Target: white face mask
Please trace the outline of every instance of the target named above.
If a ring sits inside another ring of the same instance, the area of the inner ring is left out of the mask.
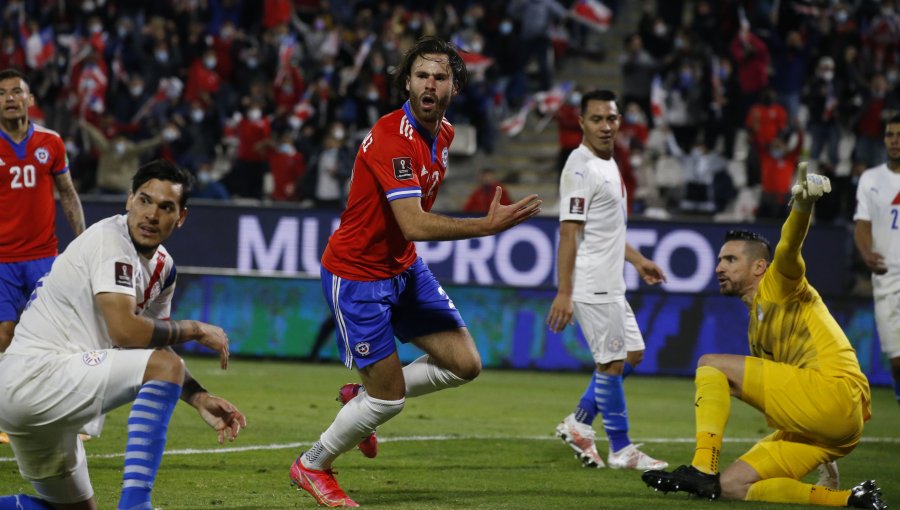
[[[190,114],[191,118],[194,122],[199,122],[203,120],[205,113],[203,110],[197,109],[193,109]]]
[[[248,119],[255,122],[256,121],[260,120],[262,116],[262,114],[261,110],[257,108],[252,108],[254,109],[250,109],[247,113]]]
[[[126,144],[122,141],[114,143],[113,147],[115,152],[120,155],[124,153],[126,148]]]
[[[302,122],[298,117],[294,116],[290,116],[288,119],[288,123],[292,129],[298,129],[302,126]]]
[[[168,141],[172,141],[176,139],[178,137],[178,133],[175,129],[168,128],[163,131],[162,135],[164,140]]]
[[[134,86],[130,87],[130,93],[134,96],[139,96],[142,94],[143,90],[143,86]]]
[[[206,171],[200,171],[198,174],[198,179],[200,183],[204,184],[208,184],[212,182],[213,178],[212,174]]]
[[[217,59],[213,57],[208,57],[203,59],[204,66],[208,69],[214,69],[217,63]]]
[[[280,144],[278,149],[280,153],[284,154],[293,155],[296,151],[293,145],[288,143],[282,143],[284,144]]]
[[[832,81],[834,77],[834,71],[826,71],[822,73],[822,78],[826,81]]]

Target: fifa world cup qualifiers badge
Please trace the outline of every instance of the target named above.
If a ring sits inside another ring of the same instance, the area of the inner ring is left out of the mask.
[[[413,179],[413,172],[411,158],[409,157],[401,157],[397,158],[393,158],[392,161],[395,178],[398,180],[408,180]]]
[[[585,210],[585,199],[581,197],[571,197],[570,202],[569,210],[570,214],[584,214]]]
[[[130,264],[122,262],[115,262],[115,284],[122,287],[133,288],[133,266]]]

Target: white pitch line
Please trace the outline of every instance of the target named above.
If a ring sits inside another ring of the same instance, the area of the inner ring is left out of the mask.
[[[166,450],[164,455],[200,455],[234,453],[254,451],[294,449],[310,445],[314,442],[295,442],[291,443],[260,445],[252,445],[237,447],[224,447],[212,449],[188,449]],[[536,441],[559,440],[553,436],[520,436],[516,437],[504,436],[458,436],[437,435],[433,436],[418,436],[378,437],[379,443],[427,441],[495,440],[532,440]],[[695,438],[682,438],[646,438],[635,440],[635,443],[695,443]],[[866,443],[887,444],[900,444],[900,437],[863,437],[860,442]],[[760,438],[724,438],[725,443],[755,443]],[[88,455],[88,458],[102,459],[107,458],[119,458],[124,457],[124,453],[112,453],[110,454],[98,454]],[[15,462],[15,457],[0,457],[0,462]]]

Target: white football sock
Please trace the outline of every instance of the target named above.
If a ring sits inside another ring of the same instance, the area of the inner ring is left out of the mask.
[[[430,356],[426,354],[417,359],[403,368],[407,398],[420,396],[440,390],[460,386],[470,381],[458,377],[449,370],[439,367],[431,360]]]
[[[320,437],[319,441],[303,455],[302,462],[305,467],[318,470],[328,469],[336,458],[341,454],[355,448],[358,443],[369,436],[379,426],[402,411],[405,399],[392,401],[378,399],[370,396],[366,393],[361,392],[343,406],[330,426]]]

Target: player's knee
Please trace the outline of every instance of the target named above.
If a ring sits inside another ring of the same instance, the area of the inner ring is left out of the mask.
[[[480,356],[476,353],[474,356],[459,364],[459,366],[452,372],[461,380],[460,384],[465,384],[475,379],[480,375],[482,368],[482,364]]]
[[[644,353],[643,349],[638,351],[628,351],[626,357],[626,361],[634,367],[643,361]]]
[[[144,378],[144,382],[152,380],[161,380],[181,385],[184,379],[185,367],[182,358],[173,352],[166,350],[157,350],[152,353],[145,369]]]
[[[721,495],[722,499],[731,500],[743,500],[745,499],[751,484],[745,481],[726,476],[722,476],[720,479]]]
[[[697,364],[697,368],[705,366],[709,366],[716,367],[716,355],[710,354],[703,354],[698,360]]]
[[[0,353],[4,353],[9,346],[12,340],[15,326],[15,322],[2,322],[0,325]]]

